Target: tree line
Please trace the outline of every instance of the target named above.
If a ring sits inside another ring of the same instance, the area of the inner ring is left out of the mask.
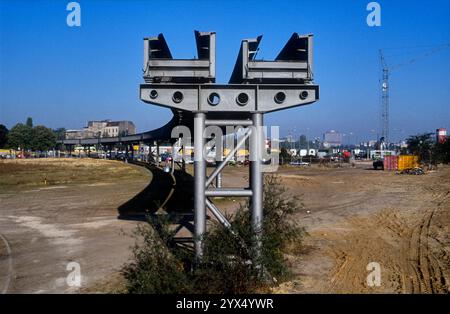
[[[54,130],[43,125],[33,126],[33,119],[29,116],[25,123],[18,123],[8,130],[6,126],[0,123],[0,148],[7,148],[16,150],[29,151],[29,150],[36,151],[46,151],[55,148],[57,140],[64,139],[65,133],[65,128],[59,128]]]
[[[425,133],[421,134],[415,135],[409,137],[406,142],[407,146],[406,152],[419,156],[420,160],[425,163],[437,164],[438,163],[443,163],[447,164],[450,163],[450,140],[449,136],[445,141],[441,143],[435,140],[433,133]]]

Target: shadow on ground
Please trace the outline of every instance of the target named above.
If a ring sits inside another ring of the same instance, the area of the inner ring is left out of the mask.
[[[152,178],[150,184],[130,200],[118,207],[119,219],[141,220],[145,220],[148,215],[154,214],[161,209],[171,215],[178,214],[193,214],[194,201],[193,197],[194,185],[194,177],[181,170],[175,170],[173,174],[164,172],[163,170],[154,166],[146,164],[138,164],[144,166],[152,172]]]
[[[140,166],[144,166],[152,172],[152,178],[150,184],[134,197],[117,208],[119,213],[118,219],[145,221],[149,221],[158,233],[161,233],[160,225],[158,220],[160,215],[167,215],[171,224],[175,226],[174,230],[174,237],[167,243],[170,247],[185,250],[192,251],[194,228],[193,222],[194,218],[193,210],[194,206],[194,177],[183,171],[179,170],[175,170],[173,174],[164,172],[162,169],[145,163],[135,163]],[[182,229],[187,229],[190,235],[187,236],[179,233]]]

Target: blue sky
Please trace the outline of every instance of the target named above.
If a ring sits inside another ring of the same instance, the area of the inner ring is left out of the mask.
[[[169,110],[146,104],[139,100],[138,89],[142,81],[143,38],[163,32],[175,58],[191,58],[196,55],[193,30],[217,31],[217,83],[226,83],[233,68],[241,39],[264,35],[258,56],[267,60],[273,59],[293,32],[315,34],[315,81],[321,88],[321,100],[312,105],[269,114],[264,118],[267,125],[281,125],[281,134],[285,135],[294,128],[297,135],[320,136],[325,130],[334,129],[346,133],[354,133],[352,141],[374,138],[379,129],[379,78],[380,70],[378,49],[406,47],[402,49],[386,49],[387,61],[392,65],[423,55],[433,46],[450,42],[450,0],[421,1],[391,0],[378,1],[382,8],[382,27],[368,27],[366,21],[368,0],[281,1],[118,1],[111,0],[81,1],[81,27],[68,27],[66,23],[66,6],[69,1],[12,1],[0,0],[0,122],[9,127],[31,115],[36,123],[53,127],[80,128],[92,119],[125,119],[134,121],[139,131],[146,131],[162,125],[172,117]],[[450,47],[400,68],[391,74],[391,135],[394,140],[408,135],[450,126]]]

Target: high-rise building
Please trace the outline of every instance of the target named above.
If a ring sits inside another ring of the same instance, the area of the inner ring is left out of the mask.
[[[342,134],[334,130],[330,130],[330,131],[325,132],[323,136],[323,146],[327,148],[332,147],[338,147],[342,145]]]

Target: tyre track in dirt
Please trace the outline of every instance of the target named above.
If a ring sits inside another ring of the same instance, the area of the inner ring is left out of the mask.
[[[395,205],[361,215],[350,215],[342,222],[321,225],[319,230],[313,236],[324,240],[327,246],[323,251],[334,261],[329,273],[319,292],[348,293],[450,293],[450,287],[450,179],[444,172],[419,178],[405,177],[397,179],[408,183],[403,191],[399,188],[398,195],[382,193],[386,198],[383,203]],[[380,263],[382,271],[382,287],[369,287],[366,280],[369,273],[366,267],[371,262]],[[327,208],[334,210],[346,210],[341,207],[347,201],[331,203]],[[396,198],[400,198],[401,202],[391,202]],[[343,215],[335,212],[337,218]],[[390,182],[394,187],[399,183]]]
[[[412,293],[444,293],[449,292],[447,288],[448,284],[444,274],[444,268],[430,249],[430,238],[431,240],[430,230],[432,225],[433,219],[442,209],[442,205],[446,205],[448,201],[449,191],[445,192],[438,192],[435,187],[427,187],[423,190],[431,192],[433,197],[432,204],[437,207],[427,210],[422,217],[417,227],[412,230],[411,239],[409,248],[411,255],[412,266],[417,279],[412,281]]]
[[[377,230],[371,230],[371,219],[355,220],[351,222],[356,230],[341,238],[340,244],[338,239],[330,236],[331,240],[338,241],[338,245],[330,251],[335,261],[335,265],[330,278],[330,284],[325,291],[338,292],[354,292],[358,293],[373,292],[430,293],[445,293],[447,285],[442,266],[429,249],[428,239],[430,227],[433,219],[434,211],[430,211],[421,217],[419,223],[408,231],[397,221],[402,219],[401,215],[382,213],[375,218]],[[365,282],[367,274],[366,265],[371,262],[377,262],[382,266],[383,288],[368,288]],[[387,232],[390,233],[389,237],[394,238],[393,244],[383,239]],[[392,236],[397,233],[397,237]]]
[[[398,257],[398,251],[396,245],[391,243],[385,238],[393,238],[395,234],[403,234],[402,227],[398,222],[398,215],[392,213],[390,208],[381,213],[367,218],[355,218],[350,221],[352,231],[344,236],[330,235],[330,239],[337,245],[329,250],[335,261],[335,266],[332,270],[330,278],[330,283],[324,291],[335,292],[364,293],[370,292],[404,291],[406,288],[403,280],[401,258]],[[382,281],[385,289],[375,287],[368,288],[366,282],[366,277],[368,273],[366,270],[367,265],[373,262],[380,263],[382,270]],[[372,228],[376,224],[376,229]]]

